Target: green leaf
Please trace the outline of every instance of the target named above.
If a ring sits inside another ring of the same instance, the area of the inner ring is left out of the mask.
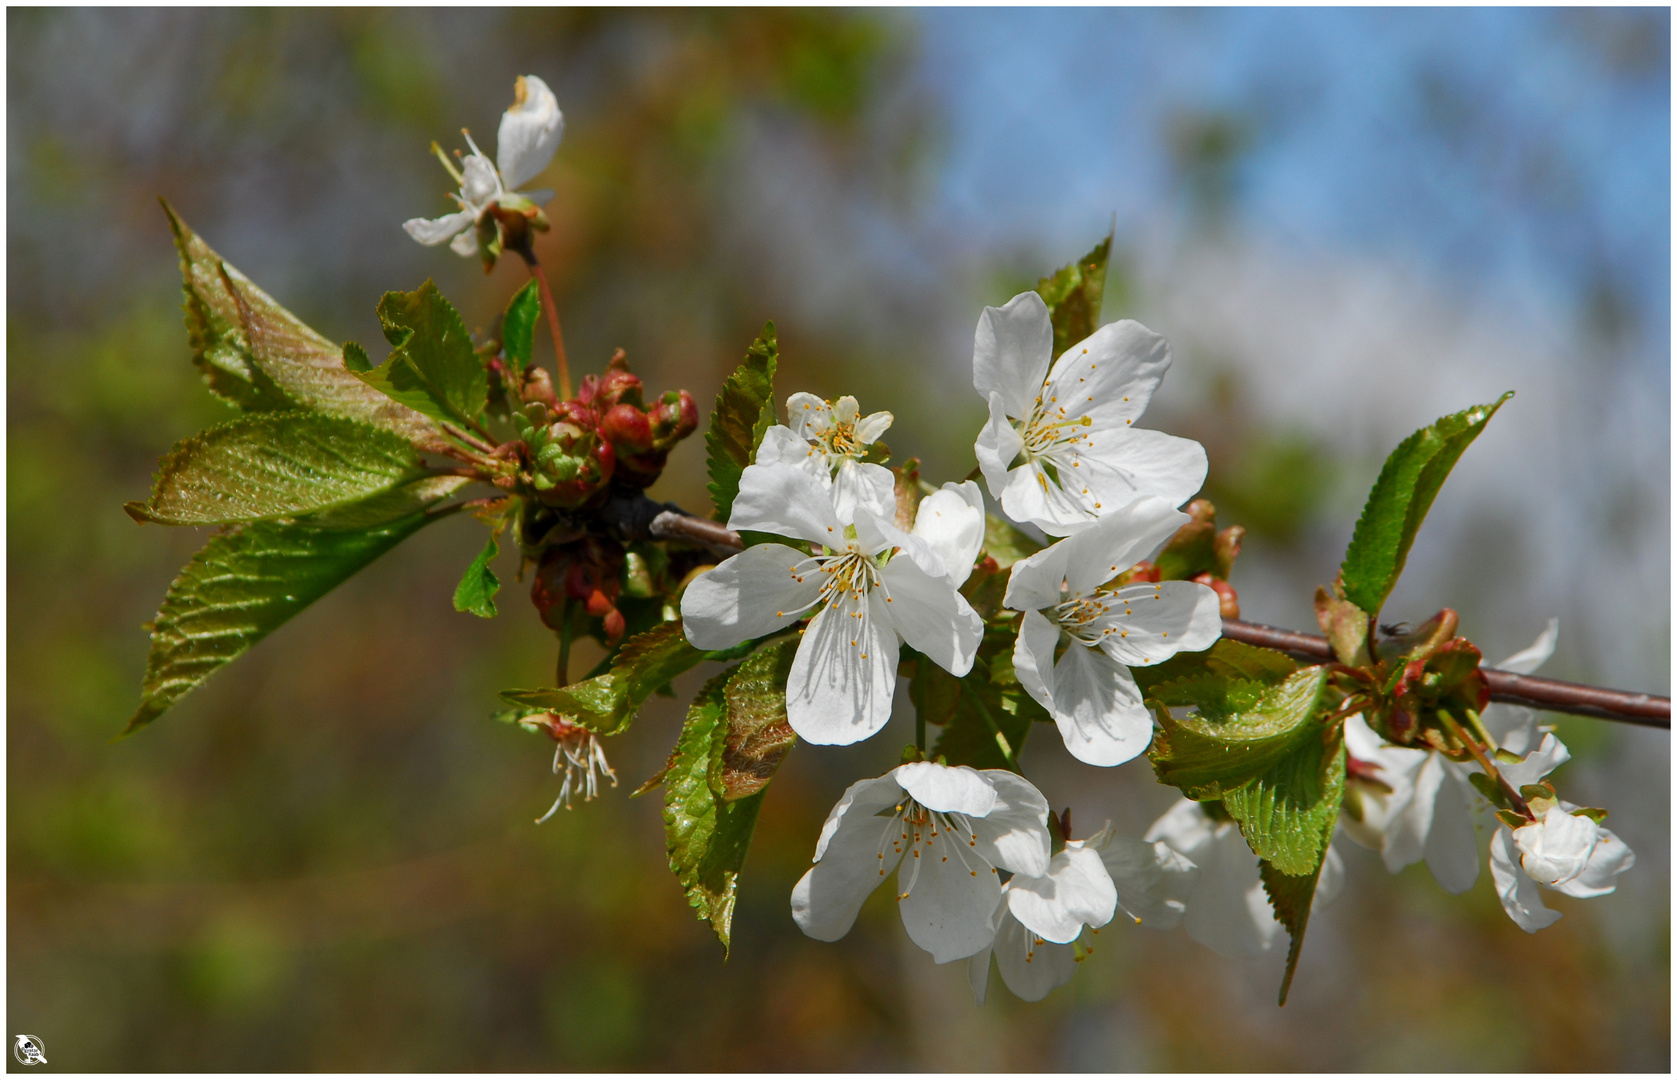
[[[1048,306],[1054,333],[1053,356],[1058,357],[1073,345],[1087,338],[1098,327],[1112,237],[1109,232],[1109,236],[1078,261],[1039,281],[1036,290]]]
[[[1214,676],[1273,684],[1279,684],[1299,668],[1299,664],[1285,654],[1275,650],[1249,645],[1227,638],[1221,638],[1207,650],[1196,653],[1181,653],[1160,664],[1131,668],[1131,673],[1145,696],[1150,696],[1154,687],[1189,677],[1208,674]]]
[[[1032,539],[1010,523],[993,514],[986,514],[984,552],[996,561],[1001,569],[1006,569],[1042,549],[1043,545]]]
[[[365,349],[356,342],[351,341],[344,344],[343,353],[345,365],[351,372],[359,374],[372,370],[374,365]]]
[[[1328,686],[1326,667],[1304,668],[1278,682],[1234,677],[1208,672],[1156,686],[1149,696],[1163,706],[1193,706],[1197,712],[1177,718],[1166,707],[1157,711],[1160,727],[1149,753],[1160,782],[1177,787],[1191,799],[1223,798],[1227,806],[1233,793],[1294,756],[1304,744],[1314,743],[1320,749],[1320,725],[1315,721]],[[1228,808],[1237,819],[1241,816],[1232,805]]]
[[[503,350],[507,358],[521,367],[530,364],[532,359],[535,328],[541,316],[540,299],[536,280],[532,279],[515,294],[507,306],[502,322],[501,333]]]
[[[1291,747],[1290,752],[1249,783],[1222,795],[1223,806],[1238,823],[1252,850],[1282,873],[1291,875],[1312,874],[1319,868],[1339,814],[1343,794],[1344,758],[1338,726],[1326,733],[1314,717],[1303,727],[1306,734]]]
[[[786,714],[786,684],[799,642],[788,640],[766,647],[739,665],[726,685],[727,723],[725,738],[713,762],[710,787],[724,801],[734,801],[757,794],[764,789],[796,741]]]
[[[745,360],[726,380],[715,402],[706,436],[708,486],[719,521],[727,522],[737,493],[741,473],[754,459],[756,447],[776,418],[773,383],[778,357],[778,347],[775,328],[771,320],[748,350]]]
[[[1303,875],[1288,875],[1282,873],[1269,863],[1260,863],[1260,876],[1278,921],[1287,929],[1290,939],[1285,971],[1279,994],[1278,1004],[1284,1006],[1288,997],[1300,954],[1316,888],[1320,873],[1320,864],[1313,872]]]
[[[430,506],[473,482],[470,478],[444,475],[423,477],[358,502],[334,508],[307,516],[305,522],[317,528],[339,530],[376,529]]]
[[[387,292],[378,305],[379,319],[393,351],[383,364],[369,371],[355,373],[355,377],[400,403],[436,420],[469,426],[476,422],[488,400],[488,375],[457,312],[429,279],[418,289],[409,293]]]
[[[453,598],[454,609],[486,618],[495,617],[498,613],[494,598],[500,587],[500,581],[489,566],[499,551],[497,534],[492,533],[483,549],[470,565],[458,585]]]
[[[1377,616],[1400,575],[1417,532],[1444,481],[1459,458],[1505,401],[1513,396],[1511,391],[1496,401],[1442,418],[1410,435],[1389,455],[1362,511],[1341,569],[1345,597],[1371,616]]]
[[[764,796],[762,790],[735,800],[724,799],[712,785],[716,764],[726,753],[729,706],[727,688],[743,664],[711,679],[695,698],[663,776],[665,793],[664,815],[669,864],[699,917],[708,921],[727,952],[729,948],[737,883]]]
[[[290,411],[244,415],[179,443],[160,463],[149,503],[126,503],[125,510],[137,520],[176,525],[223,524],[299,515],[356,502],[419,478],[423,472],[417,451],[401,436],[359,421],[310,412]]]
[[[667,622],[624,642],[607,673],[565,687],[502,691],[501,698],[511,704],[556,712],[567,719],[601,735],[618,734],[630,724],[646,699],[676,676],[694,667],[708,656],[688,643],[679,620]]]
[[[244,654],[265,636],[434,518],[421,510],[370,529],[324,529],[311,521],[254,523],[213,537],[174,580],[151,628],[151,647],[142,687],[142,701],[124,734],[148,724],[224,665]]]
[[[359,381],[347,367],[339,348],[306,325],[224,261],[164,203],[174,234],[183,277],[183,310],[194,359],[211,391],[245,411],[259,411],[303,408],[363,421],[396,433],[421,449],[438,449],[446,444],[437,428],[425,417],[393,401]]]

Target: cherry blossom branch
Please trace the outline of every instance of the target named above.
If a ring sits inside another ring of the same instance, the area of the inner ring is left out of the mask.
[[[1595,717],[1670,730],[1670,697],[1616,690],[1520,674],[1485,667],[1481,669],[1494,701],[1550,711]],[[1313,660],[1330,660],[1334,657],[1328,641],[1320,636],[1226,618],[1223,622],[1223,636],[1243,643],[1275,649]]]
[[[1548,711],[1587,716],[1670,730],[1670,697],[1623,691],[1485,668],[1481,669],[1494,701]],[[625,539],[659,539],[692,543],[722,558],[745,549],[737,533],[720,524],[688,514],[673,503],[656,503],[642,495],[619,496],[606,506],[604,516],[626,534]],[[1240,642],[1274,649],[1312,660],[1333,660],[1332,648],[1324,637],[1233,619],[1223,619],[1223,636]]]

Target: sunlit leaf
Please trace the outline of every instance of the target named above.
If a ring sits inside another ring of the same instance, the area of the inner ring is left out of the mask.
[[[778,346],[774,324],[769,322],[749,349],[744,361],[726,380],[715,402],[706,436],[708,487],[718,520],[726,522],[730,515],[742,472],[754,460],[756,447],[776,418],[773,381],[778,359]]]
[[[786,714],[786,684],[799,642],[789,639],[765,648],[739,665],[726,685],[727,723],[723,745],[713,764],[712,788],[723,800],[737,800],[762,792],[796,741]]]
[[[611,669],[604,674],[565,687],[503,691],[500,696],[510,704],[552,711],[601,735],[617,734],[629,725],[646,699],[676,676],[694,667],[708,656],[688,643],[679,621],[669,621],[626,641],[612,662]]]
[[[488,394],[488,376],[460,316],[429,279],[417,291],[385,293],[377,308],[384,334],[394,349],[384,363],[372,370],[354,373],[355,377],[406,406],[436,420],[466,426],[472,425],[484,410]]]
[[[323,528],[314,520],[252,523],[214,536],[174,580],[151,628],[151,648],[142,685],[142,703],[126,729],[130,732],[154,720],[192,689],[326,593],[435,518],[420,509],[368,529]],[[387,507],[397,500],[383,495]]]
[[[263,412],[234,419],[179,443],[160,463],[148,503],[129,502],[124,508],[137,520],[179,525],[219,524],[296,516],[360,501],[418,478],[423,474],[418,452],[400,435],[359,421],[308,411]]]
[[[1512,391],[1495,401],[1442,418],[1410,435],[1389,455],[1362,511],[1341,569],[1345,597],[1371,616],[1377,616],[1400,575],[1417,532],[1437,494],[1458,459],[1504,402],[1512,396]]]
[[[1112,239],[1110,235],[1081,259],[1042,279],[1035,288],[1048,306],[1054,333],[1053,356],[1058,357],[1069,348],[1088,337],[1098,326]]]
[[[1153,687],[1149,697],[1164,707],[1157,712],[1160,727],[1149,753],[1159,780],[1196,799],[1229,798],[1229,793],[1249,783],[1293,754],[1304,743],[1321,743],[1317,714],[1327,687],[1327,670],[1319,666],[1300,670],[1282,680],[1237,678],[1206,672]],[[1193,712],[1174,715],[1190,706]]]
[[[359,420],[395,432],[423,450],[446,445],[441,433],[429,419],[368,387],[346,367],[341,350],[286,310],[208,247],[165,203],[177,246],[183,278],[183,309],[194,360],[212,391],[242,409],[256,411],[304,408]]]

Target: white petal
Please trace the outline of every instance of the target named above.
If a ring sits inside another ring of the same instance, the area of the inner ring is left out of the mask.
[[[463,257],[470,257],[476,255],[478,251],[478,244],[475,227],[458,233],[449,244],[451,251]]]
[[[1495,665],[1495,669],[1522,674],[1532,674],[1553,655],[1558,635],[1558,618],[1550,618],[1545,629],[1531,645]]]
[[[1151,841],[1119,836],[1108,836],[1099,845],[1099,855],[1115,886],[1119,905],[1136,923],[1155,928],[1168,928],[1180,922],[1190,896],[1200,877],[1200,870],[1190,859],[1161,840]]]
[[[981,494],[975,482],[968,481],[961,484],[945,483],[942,489],[922,499],[917,512],[913,533],[925,541],[946,568],[951,584],[958,588],[967,580],[985,540],[985,517]]]
[[[854,429],[856,440],[863,444],[871,444],[879,439],[890,427],[894,419],[893,414],[887,411],[879,411],[857,420]]]
[[[544,81],[534,75],[520,76],[515,88],[515,103],[502,116],[497,137],[497,156],[502,179],[507,188],[516,189],[545,169],[554,155],[563,133],[564,121],[555,97]]]
[[[1151,554],[1190,520],[1189,516],[1158,497],[1143,497],[1120,507],[1110,507],[1099,521],[1063,542],[1066,546],[1066,581],[1073,596],[1085,596]]]
[[[975,334],[973,370],[975,390],[987,401],[993,393],[1000,394],[1007,414],[1019,418],[1029,417],[1052,360],[1053,330],[1046,304],[1036,292],[1023,292],[1001,307],[986,307],[981,314]]]
[[[849,426],[853,429],[860,413],[858,400],[853,395],[843,395],[837,399],[833,406],[833,419],[836,424]]]
[[[1513,830],[1512,836],[1520,852],[1521,866],[1530,877],[1539,883],[1562,890],[1583,873],[1600,835],[1600,826],[1589,818],[1573,815],[1558,806],[1550,806],[1541,820]]]
[[[1561,917],[1560,913],[1549,909],[1543,904],[1538,886],[1516,864],[1519,856],[1510,830],[1500,826],[1490,841],[1490,867],[1493,881],[1504,910],[1519,927],[1529,933],[1533,933],[1552,924]]]
[[[1615,892],[1617,876],[1635,866],[1635,853],[1609,829],[1601,828],[1587,865],[1580,876],[1559,889],[1566,894],[1581,899]]]
[[[1452,769],[1446,769],[1446,778],[1438,787],[1431,825],[1425,839],[1425,861],[1434,878],[1447,892],[1458,895],[1470,889],[1476,881],[1479,870],[1477,840],[1470,811],[1472,792],[1466,781]]]
[[[1050,853],[1050,837],[1046,826],[1048,807],[1046,799],[1025,778],[1004,770],[983,770],[982,774],[991,782],[998,795],[997,804],[986,817],[970,819],[976,843],[972,849],[990,865],[1028,876],[1039,877],[1047,873]]]
[[[1070,943],[1079,936],[1085,925],[1096,928],[1107,925],[1116,910],[1117,892],[1098,852],[1080,845],[1070,844],[1051,858],[1048,875],[1036,878],[1019,875],[1010,880],[1007,898],[1010,911],[1024,926],[1049,942]]]
[[[494,166],[480,153],[474,152],[463,159],[461,197],[473,210],[480,210],[502,191]]]
[[[992,393],[989,397],[989,418],[974,445],[974,452],[992,496],[999,500],[1009,482],[1009,468],[1024,446],[1023,440],[1008,420],[1001,395]]]
[[[698,649],[722,649],[775,631],[800,619],[818,596],[823,577],[805,555],[782,544],[762,544],[744,550],[693,580],[682,595],[681,606],[684,630],[689,641]]]
[[[883,600],[874,589],[859,600],[848,595],[824,608],[809,624],[798,647],[787,684],[787,710],[789,726],[805,741],[825,745],[847,745],[874,735],[889,719],[896,685],[899,645]]]
[[[1072,945],[1045,942],[1037,944],[1035,935],[1010,914],[1001,916],[994,946],[998,969],[1005,983],[1014,995],[1025,1001],[1040,1001],[1055,989],[1069,981],[1075,972],[1075,953]]]
[[[1052,715],[1054,711],[1054,679],[1053,656],[1060,637],[1060,629],[1037,610],[1025,611],[1013,653],[1015,673],[1027,693]]]
[[[756,450],[753,464],[758,466],[783,465],[799,469],[819,478],[831,476],[824,454],[804,438],[800,437],[790,428],[780,425],[773,425],[766,431]]]
[[[1061,541],[1034,553],[1030,556],[1013,563],[1003,603],[1010,609],[1031,612],[1054,607],[1061,601],[1061,589],[1068,572],[1068,555],[1076,551],[1067,541]]]
[[[1516,790],[1526,785],[1534,784],[1570,759],[1570,751],[1552,732],[1546,732],[1537,749],[1529,754],[1520,763],[1498,764],[1498,769]]]
[[[1053,715],[1068,751],[1079,760],[1096,766],[1113,766],[1131,760],[1146,750],[1153,734],[1152,720],[1138,687],[1128,669],[1096,649],[1073,642],[1054,666]]]
[[[798,392],[790,396],[787,401],[788,427],[802,439],[812,440],[830,430],[832,425],[831,408],[825,400],[806,392]]]
[[[995,935],[995,918],[1002,889],[997,875],[973,861],[970,867],[953,854],[951,834],[944,831],[931,847],[920,846],[921,858],[905,858],[898,872],[898,889],[909,894],[900,900],[899,911],[910,938],[939,964],[967,957],[989,946]]]
[[[469,210],[462,210],[458,212],[434,219],[415,218],[404,222],[403,228],[415,240],[425,246],[435,246],[448,240],[463,230],[472,227],[475,215]]]
[[[1391,803],[1390,819],[1382,852],[1384,862],[1389,872],[1396,873],[1405,867],[1424,858],[1427,836],[1431,829],[1439,786],[1445,781],[1442,761],[1434,751],[1409,751],[1421,755],[1417,760],[1412,782],[1407,786],[1408,798],[1401,800],[1394,798]],[[1388,767],[1386,774],[1394,772]]]
[[[902,639],[953,675],[964,676],[970,671],[983,636],[983,620],[945,578],[929,576],[913,559],[897,555],[882,571],[882,590],[889,599],[885,603],[890,621]]]
[[[556,192],[552,189],[542,188],[516,193],[526,200],[539,206],[544,206],[554,198]]]
[[[1343,887],[1345,875],[1343,860],[1335,846],[1330,842],[1319,873],[1317,885],[1312,900],[1312,912],[1319,906],[1324,907],[1332,903],[1339,895]]]
[[[839,940],[849,931],[864,901],[895,866],[900,855],[892,849],[893,829],[900,831],[900,823],[876,816],[879,811],[890,809],[901,797],[901,788],[888,776],[859,781],[849,787],[827,818],[815,855],[816,863],[795,886],[792,896],[793,919],[808,936],[827,941]]]
[[[1066,492],[1060,485],[1048,477],[1040,462],[1029,461],[1009,471],[1006,483],[998,497],[1007,516],[1015,521],[1032,523],[1053,537],[1069,535],[1089,526],[1097,520],[1099,511],[1093,498]]]
[[[1133,320],[1121,320],[1102,327],[1063,354],[1054,365],[1048,379],[1048,394],[1068,405],[1067,416],[1089,415],[1100,425],[1115,425],[1120,428],[1141,415],[1171,364],[1171,349],[1165,338]]]
[[[805,540],[836,549],[844,548],[843,528],[833,509],[831,495],[819,479],[800,469],[782,464],[748,466],[743,472],[728,524],[731,529],[769,532]]]
[[[833,484],[833,507],[839,521],[847,523],[858,520],[864,512],[889,518],[895,515],[895,478],[889,469],[881,465],[843,460]]]
[[[892,774],[893,778],[908,794],[927,809],[981,817],[990,813],[997,804],[998,796],[993,783],[979,771],[967,766],[950,767],[933,762],[916,762],[899,766]]]
[[[1062,479],[1069,472],[1075,472],[1103,512],[1144,496],[1162,497],[1172,506],[1179,505],[1201,489],[1208,471],[1206,452],[1199,442],[1153,430],[1130,427],[1104,427],[1097,425],[1079,443],[1072,459],[1078,463],[1075,469],[1061,467]]]
[[[1117,590],[1110,615],[1091,624],[1106,629],[1098,644],[1106,655],[1125,666],[1145,666],[1161,662],[1181,652],[1197,652],[1207,649],[1222,635],[1222,623],[1218,593],[1207,586],[1185,580],[1125,586]]]
[[[1234,957],[1258,955],[1270,949],[1282,927],[1273,917],[1261,884],[1258,860],[1233,824],[1218,825],[1202,856],[1194,859],[1202,868],[1202,876],[1190,899],[1183,925],[1191,938],[1224,955]]]
[[[1197,801],[1181,798],[1170,809],[1150,826],[1143,839],[1149,842],[1162,842],[1197,863],[1201,863],[1201,854],[1208,851],[1217,827]]]

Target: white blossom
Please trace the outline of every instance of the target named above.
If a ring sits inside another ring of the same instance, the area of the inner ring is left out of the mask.
[[[1102,586],[1152,552],[1190,518],[1158,497],[1149,497],[1112,510],[1095,525],[1014,564],[1004,601],[1007,607],[1024,612],[1012,659],[1021,685],[1052,715],[1070,753],[1086,763],[1107,767],[1130,760],[1145,750],[1152,737],[1152,720],[1130,668],[1160,663],[1179,652],[1206,650],[1221,634],[1220,598],[1209,586],[1183,581],[1140,583],[1109,589]]]
[[[989,405],[990,417],[974,448],[990,491],[1011,519],[1031,522],[1050,535],[1065,535],[1088,525],[1102,515],[1143,496],[1158,496],[1174,507],[1186,501],[1204,482],[1208,465],[1203,447],[1195,441],[1134,427],[1170,364],[1170,347],[1163,337],[1128,319],[1104,326],[1053,361],[1053,330],[1046,305],[1037,293],[1026,291],[999,308],[987,307],[979,318],[974,347],[974,386]]]
[[[1439,885],[1455,895],[1469,890],[1478,878],[1480,858],[1472,811],[1483,802],[1468,778],[1480,769],[1476,763],[1451,761],[1435,750],[1387,745],[1358,714],[1346,720],[1345,736],[1349,762],[1349,806],[1341,818],[1342,829],[1356,842],[1379,851],[1389,872],[1395,873],[1423,858]],[[1565,746],[1551,733],[1543,733],[1537,746],[1531,745],[1538,734],[1532,710],[1514,706],[1490,705],[1481,720],[1503,750],[1523,757],[1520,762],[1498,762],[1499,769],[1515,789],[1534,783],[1570,758]],[[1532,645],[1497,665],[1501,669],[1529,675],[1553,654],[1558,624],[1553,618]]]
[[[889,491],[894,485],[894,477],[886,467],[862,460],[893,421],[892,413],[882,411],[861,417],[857,399],[847,395],[832,403],[800,391],[787,400],[788,424],[770,427],[756,450],[756,464],[785,464],[832,478],[835,505],[841,515],[848,514],[855,505],[868,501],[870,494],[882,486]]]
[[[1502,824],[1491,839],[1490,857],[1493,880],[1504,909],[1515,923],[1530,934],[1551,924],[1561,916],[1543,904],[1537,884],[1574,897],[1587,898],[1614,892],[1617,876],[1634,867],[1635,854],[1621,839],[1588,816],[1572,812],[1579,808],[1563,801],[1546,807],[1542,817],[1514,830]]]
[[[764,543],[749,548],[695,579],[682,595],[681,607],[686,636],[697,649],[720,649],[772,633],[808,617],[786,687],[788,723],[801,738],[817,744],[849,744],[875,734],[889,718],[896,685],[900,643],[905,642],[954,675],[965,675],[971,668],[983,630],[982,620],[956,589],[956,579],[938,552],[959,547],[964,524],[923,512],[911,534],[901,531],[885,516],[887,504],[870,500],[840,515],[831,482],[784,464],[750,466],[743,472],[729,528],[774,533],[811,544],[813,555],[783,544]]]
[[[1047,800],[1027,781],[1012,772],[918,762],[901,766],[884,776],[853,783],[826,819],[811,867],[792,892],[792,916],[807,936],[833,942],[847,935],[865,899],[895,869],[900,913],[910,938],[939,964],[970,956],[993,942],[1002,891],[998,870],[1039,878],[1050,872]]]
[[[451,195],[461,210],[435,219],[414,218],[404,222],[404,230],[420,243],[430,247],[449,241],[452,250],[465,257],[478,253],[477,224],[496,203],[544,205],[554,196],[550,189],[520,192],[516,189],[540,173],[552,159],[563,133],[564,119],[551,90],[538,76],[526,75],[515,80],[515,102],[503,113],[497,137],[497,165],[484,155],[468,133],[464,133],[471,153],[465,156],[458,170],[443,156],[443,163],[460,187],[458,193]]]
[[[1109,824],[1084,841],[1070,841],[1051,861],[1049,873],[1040,879],[1016,875],[1004,886],[994,943],[969,959],[969,981],[980,1004],[985,1000],[991,955],[1007,987],[1022,1000],[1036,1001],[1071,978],[1076,964],[1095,950],[1083,937],[1097,935],[1121,908],[1136,922],[1158,927],[1176,925],[1198,872],[1192,862],[1163,843],[1118,836]]]

